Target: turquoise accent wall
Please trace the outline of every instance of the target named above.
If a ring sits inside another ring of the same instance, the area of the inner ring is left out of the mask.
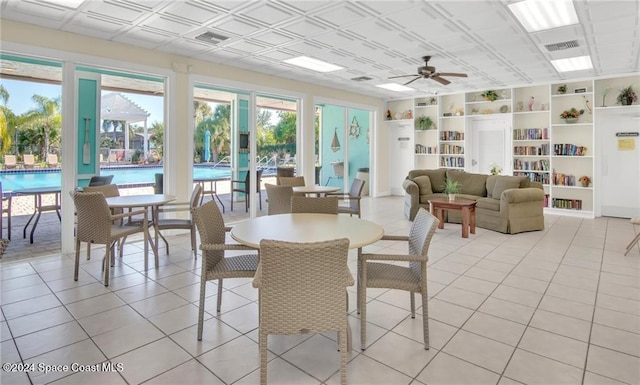
[[[78,136],[77,149],[78,153],[77,162],[77,174],[89,174],[93,175],[99,173],[96,160],[96,121],[97,101],[98,81],[94,79],[79,79],[78,90],[78,114],[77,118]],[[88,134],[88,140],[90,148],[90,164],[83,164],[83,148],[85,141],[85,118],[90,118]]]
[[[322,157],[321,184],[343,187],[343,179],[336,179],[332,162],[341,161],[348,162],[349,174],[345,176],[347,180],[347,188],[350,186],[357,173],[359,168],[369,167],[369,144],[368,137],[370,128],[369,111],[351,108],[347,109],[349,119],[345,123],[345,108],[340,106],[322,105],[321,147]],[[336,128],[340,147],[339,151],[333,152],[331,146]],[[349,159],[344,159],[345,147],[348,146]]]

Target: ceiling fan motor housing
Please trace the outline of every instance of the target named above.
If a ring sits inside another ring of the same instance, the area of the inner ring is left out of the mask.
[[[435,73],[435,67],[431,66],[420,66],[422,67],[418,67],[418,74],[425,75],[429,75]]]

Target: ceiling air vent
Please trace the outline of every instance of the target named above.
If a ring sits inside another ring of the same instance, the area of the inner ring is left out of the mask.
[[[577,40],[573,40],[571,41],[567,41],[558,43],[548,44],[544,46],[551,52],[560,50],[564,50],[572,48],[576,48],[580,46]]]
[[[363,76],[359,76],[361,77],[356,77],[351,79],[351,80],[360,82],[361,81],[365,81],[372,80],[372,78],[371,77]]]
[[[195,37],[196,41],[197,40],[203,41],[211,44],[217,44],[228,39],[229,37],[218,34],[211,32],[206,32],[202,34]]]

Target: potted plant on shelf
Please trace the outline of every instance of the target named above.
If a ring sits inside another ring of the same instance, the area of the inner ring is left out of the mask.
[[[617,98],[617,101],[623,105],[631,105],[635,102],[637,101],[637,93],[633,90],[632,86],[629,86],[621,90]]]
[[[450,201],[454,201],[455,199],[455,195],[459,193],[461,188],[461,184],[457,181],[448,179],[445,183],[444,188],[444,193],[448,195],[449,202]]]
[[[485,100],[493,102],[493,101],[497,100],[499,96],[498,95],[495,90],[488,90],[484,92],[481,95]]]
[[[434,124],[433,120],[428,116],[419,116],[417,120],[418,129],[423,130],[428,130],[433,128]]]
[[[578,109],[572,107],[568,110],[563,111],[560,115],[561,118],[565,120],[566,123],[574,123],[578,121],[579,116],[583,114],[585,110],[576,110]]]
[[[591,181],[590,177],[586,176],[583,176],[579,178],[579,182],[581,183],[582,187],[588,187]]]

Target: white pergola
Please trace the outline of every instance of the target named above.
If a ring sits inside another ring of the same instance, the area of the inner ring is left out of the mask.
[[[125,121],[125,127],[124,131],[125,137],[125,149],[128,154],[129,147],[129,123],[144,121],[143,142],[144,159],[147,159],[148,147],[148,136],[147,119],[150,115],[148,112],[119,92],[115,92],[103,95],[101,102],[101,121],[106,120],[110,120]]]

